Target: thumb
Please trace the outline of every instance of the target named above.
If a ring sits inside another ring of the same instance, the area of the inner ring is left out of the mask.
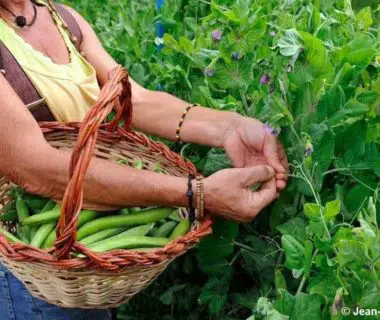
[[[245,187],[249,187],[256,183],[261,182],[265,182],[274,178],[275,176],[275,172],[273,168],[269,166],[263,165],[258,165],[258,166],[247,168],[242,170],[242,172],[246,177],[243,182],[243,186]]]
[[[277,198],[277,193],[276,182],[275,178],[272,178],[272,179],[262,184],[261,188],[257,191],[253,193],[253,203],[258,207],[263,208],[270,204],[271,202]]]

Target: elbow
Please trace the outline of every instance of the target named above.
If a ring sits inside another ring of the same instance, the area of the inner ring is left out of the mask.
[[[56,197],[58,192],[57,185],[50,182],[51,177],[49,177],[48,162],[55,163],[51,161],[53,154],[53,148],[46,143],[42,144],[37,146],[36,145],[24,146],[23,150],[11,152],[7,157],[3,157],[0,166],[1,175],[5,177],[13,183],[19,186],[28,192],[42,196],[54,198]]]

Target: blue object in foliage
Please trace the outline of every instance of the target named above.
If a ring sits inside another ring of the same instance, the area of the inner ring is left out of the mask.
[[[162,38],[163,37],[165,32],[163,23],[159,21],[157,23],[156,35],[158,38]],[[157,10],[159,10],[163,7],[165,0],[156,0],[156,4]],[[163,47],[162,43],[161,45],[160,43],[157,47],[158,50],[160,51]]]

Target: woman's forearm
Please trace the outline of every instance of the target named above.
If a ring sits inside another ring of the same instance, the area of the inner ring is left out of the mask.
[[[145,91],[145,93],[140,94],[139,97],[134,99],[133,104],[134,108],[133,125],[137,128],[145,132],[172,140],[176,139],[176,128],[185,109],[190,104],[169,94],[161,92]],[[190,110],[186,117],[186,119],[181,128],[181,140],[184,142],[194,143],[216,147],[222,147],[225,138],[233,128],[234,124],[238,118],[238,114],[232,112],[218,111],[202,107],[195,107]]]
[[[93,158],[84,180],[84,207],[91,209],[109,209],[132,206],[186,206],[186,179],[151,172],[144,170],[137,170],[123,165],[119,165],[105,160]],[[58,150],[51,147],[45,147],[41,151],[30,156],[28,161],[22,168],[15,180],[19,180],[19,183],[30,192],[58,200],[61,200],[68,182],[68,171],[70,159],[70,153]],[[21,181],[18,177],[22,177]]]

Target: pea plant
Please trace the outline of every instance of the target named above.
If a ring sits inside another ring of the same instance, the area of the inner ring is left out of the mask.
[[[167,91],[189,101],[220,110],[235,111],[245,116],[258,118],[278,133],[286,148],[291,166],[290,182],[286,191],[251,224],[241,225],[222,220],[216,221],[213,234],[203,240],[199,247],[177,261],[151,286],[118,311],[120,319],[172,319],[264,319],[268,320],[329,319],[343,319],[342,308],[380,309],[380,149],[380,4],[374,0],[365,7],[356,7],[364,2],[345,0],[167,0],[158,12],[152,1],[66,1],[77,8],[93,25],[108,51],[129,70],[134,79],[149,89]],[[168,143],[174,149],[192,161],[207,175],[232,165],[223,150],[188,144],[182,147]],[[167,31],[162,39],[156,37],[156,24],[159,20]],[[362,318],[374,319],[369,315]]]

